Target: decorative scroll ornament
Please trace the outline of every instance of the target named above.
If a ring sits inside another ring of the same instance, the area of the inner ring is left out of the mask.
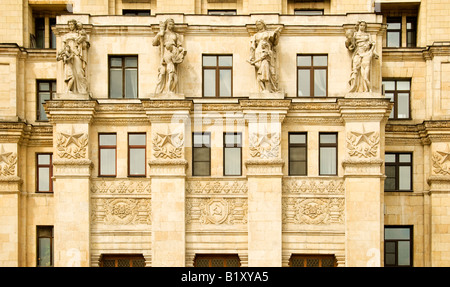
[[[227,224],[231,225],[236,224],[247,224],[247,201],[243,198],[190,198],[187,200],[186,217],[187,223],[199,223],[203,225],[212,224]]]
[[[114,198],[93,199],[92,217],[91,218],[92,222],[101,223],[112,225],[124,225],[147,224],[151,224],[151,210],[150,212],[151,204],[150,199]]]
[[[5,152],[3,144],[0,149],[0,176],[14,176],[15,174],[15,169],[17,161],[17,157],[16,153],[10,152]]]
[[[262,133],[254,133],[250,134],[249,139],[249,145],[250,155],[255,158],[261,158],[265,159],[278,157],[280,148],[280,132],[267,133],[269,132],[264,132]]]
[[[97,181],[92,184],[91,189],[92,194],[150,194],[151,190],[151,186],[150,182],[142,181],[129,181],[131,180],[113,181],[109,182],[104,180],[100,181]]]
[[[380,139],[379,133],[374,131],[370,132],[366,132],[363,125],[363,132],[357,132],[351,131],[347,136],[347,146],[349,155],[352,156],[362,158],[362,157],[367,158],[376,157],[378,150],[378,146]]]
[[[345,203],[344,198],[286,198],[283,203],[283,219],[284,223],[304,224],[313,225],[342,224],[344,221],[344,210]]]
[[[437,151],[433,154],[432,158],[433,164],[433,171],[437,174],[446,175],[450,175],[450,164],[448,163],[450,160],[450,149],[449,145],[447,145],[445,151]]]
[[[234,181],[230,182],[226,181],[209,181],[205,182],[199,181],[188,181],[186,184],[186,193],[189,194],[247,194],[248,190],[247,181]]]
[[[344,194],[345,190],[343,181],[329,180],[331,181],[313,180],[295,180],[283,179],[283,193],[290,194]]]
[[[70,133],[66,133],[60,132],[62,133],[57,134],[56,141],[57,139],[57,145],[58,155],[60,158],[73,159],[81,159],[86,158],[87,147],[88,143],[88,138],[87,134],[83,133],[75,133],[73,126],[72,125],[72,129]]]
[[[177,159],[182,158],[183,154],[183,148],[184,142],[183,133],[180,132],[176,133],[170,132],[168,127],[166,133],[155,133],[152,141],[153,143],[153,149],[155,158],[170,159]]]

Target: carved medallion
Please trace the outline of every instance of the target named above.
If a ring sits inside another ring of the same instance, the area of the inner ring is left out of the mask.
[[[203,225],[214,224],[218,225],[221,224],[245,224],[247,221],[247,201],[243,198],[188,198],[186,202],[186,219],[188,224],[199,223]]]

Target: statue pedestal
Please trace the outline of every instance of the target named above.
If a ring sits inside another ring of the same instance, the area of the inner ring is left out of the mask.
[[[91,98],[91,97],[90,93],[79,93],[68,92],[64,93],[55,93],[53,100],[90,100]]]
[[[252,93],[249,95],[249,99],[284,99],[286,94],[287,93],[281,92],[262,92],[258,93]]]
[[[165,92],[163,93],[153,93],[149,95],[149,98],[153,100],[167,100],[165,99],[174,100],[181,100],[185,99],[185,95],[183,94],[171,92]]]

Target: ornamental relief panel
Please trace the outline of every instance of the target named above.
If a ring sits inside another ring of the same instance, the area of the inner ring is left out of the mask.
[[[92,199],[91,208],[91,223],[101,223],[109,225],[135,225],[140,224],[151,225],[151,198],[96,198]]]
[[[247,194],[248,188],[247,181],[186,181],[186,193],[189,194]]]
[[[280,149],[280,132],[264,132],[262,133],[251,133],[249,136],[249,150],[251,157],[265,159],[274,158],[278,157]]]
[[[198,223],[202,225],[215,224],[217,225],[222,224],[234,225],[235,224],[247,224],[247,199],[243,198],[188,198],[186,201],[186,220],[187,224]]]
[[[435,174],[442,175],[450,175],[450,147],[447,143],[445,150],[441,151],[435,151],[432,156],[433,167],[433,171]]]
[[[0,176],[3,177],[14,176],[16,171],[17,155],[16,153],[12,152],[5,152],[3,144],[0,148]]]
[[[152,138],[153,148],[153,154],[155,158],[162,159],[178,159],[183,158],[183,150],[184,140],[182,132],[172,132],[168,129],[166,133],[160,133],[156,132]]]
[[[289,179],[283,179],[283,193],[290,194],[341,194],[343,195],[345,191],[344,186],[344,181],[340,179],[338,180],[324,180],[316,179],[318,180],[312,179],[305,180]]]
[[[343,224],[345,217],[344,213],[345,207],[345,202],[344,198],[338,198],[334,197],[326,198],[296,198],[291,197],[283,199],[283,224],[292,223],[297,224],[318,225],[339,224]]]
[[[151,181],[142,181],[120,180],[109,181],[103,180],[96,180],[92,182],[91,189],[92,194],[135,194],[151,194]]]
[[[56,135],[56,147],[59,158],[68,159],[83,159],[87,157],[88,135],[85,133],[79,133],[75,132],[73,126],[72,127],[71,132],[65,133],[66,132],[61,132]]]
[[[377,157],[378,150],[378,146],[380,141],[380,136],[378,132],[370,131],[372,132],[366,132],[364,126],[362,132],[351,131],[347,135],[347,145],[348,153],[351,157],[366,158],[370,158]]]

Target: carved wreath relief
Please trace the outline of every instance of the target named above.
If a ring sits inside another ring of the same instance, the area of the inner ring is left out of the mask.
[[[347,135],[347,144],[348,152],[351,157],[367,158],[376,157],[378,150],[378,146],[380,139],[379,133],[374,131],[366,132],[364,126],[362,132],[358,132],[352,131]]]
[[[446,175],[450,175],[450,163],[449,165],[450,157],[450,147],[447,143],[446,149],[443,151],[437,151],[433,154],[432,158],[433,164],[433,171],[437,174]]]
[[[17,161],[17,157],[16,153],[10,152],[5,152],[3,145],[2,145],[0,149],[0,176],[14,176],[15,174],[15,169]]]
[[[97,198],[93,199],[91,221],[97,223],[102,223],[110,225],[124,225],[147,224],[151,224],[151,200],[148,198]]]
[[[264,132],[262,133],[251,133],[249,136],[249,147],[250,155],[255,158],[260,158],[265,159],[278,157],[280,148],[280,132]]]
[[[155,158],[170,159],[177,159],[182,158],[183,147],[184,143],[183,132],[172,132],[168,129],[166,133],[155,133],[152,140],[153,146],[153,150]]]
[[[56,137],[58,154],[59,158],[72,159],[81,159],[86,158],[87,147],[88,143],[88,138],[87,134],[83,133],[76,133],[74,130],[73,125],[70,133],[66,133],[62,132],[58,133]]]

